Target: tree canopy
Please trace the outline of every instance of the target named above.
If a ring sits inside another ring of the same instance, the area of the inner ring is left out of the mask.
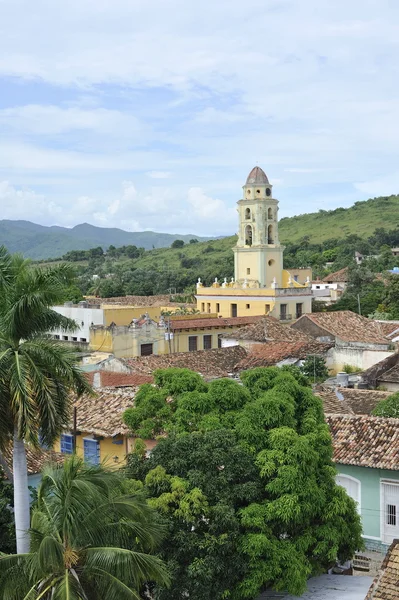
[[[160,436],[158,443],[148,459],[141,450],[129,456],[127,474],[139,482],[151,503],[159,512],[169,532],[161,546],[161,556],[167,563],[172,575],[171,589],[156,588],[156,598],[164,600],[191,597],[201,600],[221,600],[228,597],[234,600],[253,599],[264,589],[271,587],[298,595],[304,591],[308,577],[324,570],[338,560],[347,560],[362,545],[360,520],[354,502],[335,481],[331,439],[323,414],[321,400],[314,395],[302,373],[298,369],[255,368],[242,374],[242,382],[222,379],[206,383],[196,374],[184,369],[162,370],[155,373],[156,385],[140,388],[138,405],[126,411],[124,419],[135,435]]]
[[[399,418],[399,392],[394,394],[379,402],[372,412],[373,416]]]

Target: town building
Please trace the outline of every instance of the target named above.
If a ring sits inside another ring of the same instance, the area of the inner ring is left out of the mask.
[[[373,582],[364,600],[397,600],[399,587],[399,540],[394,540],[390,546],[380,568],[378,573]]]
[[[320,280],[312,281],[312,299],[316,301],[323,302],[327,304],[332,304],[338,301],[342,296],[347,286],[348,280],[348,268],[344,268],[336,272],[330,274]]]
[[[345,366],[349,365],[360,370],[365,370],[391,355],[394,349],[394,343],[387,337],[383,327],[378,322],[349,311],[333,311],[308,314],[304,315],[290,326],[295,329],[311,336],[321,342],[333,342],[334,346],[327,354],[327,367],[335,373],[343,371]]]
[[[226,277],[222,283],[216,280],[211,286],[205,286],[199,279],[196,293],[197,307],[200,312],[212,312],[224,317],[231,317],[269,314],[287,323],[311,311],[311,289],[310,278],[303,284],[299,282],[299,272],[295,273],[298,280],[283,268],[283,257],[284,247],[280,243],[278,229],[278,201],[273,197],[272,186],[263,170],[256,166],[250,173],[243,188],[243,198],[238,201],[239,227],[237,245],[233,248],[234,256],[234,278],[228,282]]]
[[[157,322],[152,319],[147,314],[138,319],[134,319],[129,325],[118,326],[113,323],[109,326],[99,325],[93,325],[90,329],[90,349],[94,351],[109,352],[118,358],[168,354],[186,352],[194,352],[198,350],[209,350],[221,347],[221,337],[225,334],[255,322],[261,316],[251,316],[227,318],[218,318],[216,314],[201,314],[161,316]]]
[[[395,353],[384,359],[363,372],[361,375],[361,386],[369,388],[382,388],[392,393],[399,392],[399,353]]]
[[[351,497],[356,501],[362,521],[364,539],[368,549],[385,552],[394,539],[399,537],[399,419],[376,417],[364,415],[330,415],[325,416],[332,436],[333,446],[333,459],[338,470],[337,483],[343,486]]]

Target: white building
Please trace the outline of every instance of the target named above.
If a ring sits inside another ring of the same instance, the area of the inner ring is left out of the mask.
[[[67,302],[62,306],[54,306],[53,310],[66,317],[75,321],[77,325],[76,331],[72,332],[66,332],[60,329],[55,330],[51,333],[55,338],[64,341],[83,343],[89,343],[90,339],[90,329],[91,325],[105,325],[105,319],[104,310],[101,308],[88,306],[87,302],[83,301],[77,305],[73,305],[72,302]]]

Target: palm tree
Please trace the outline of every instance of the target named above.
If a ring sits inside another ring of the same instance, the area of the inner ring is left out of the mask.
[[[73,279],[73,269],[67,265],[61,265],[51,268],[37,268],[19,255],[10,255],[4,247],[0,247],[0,451],[13,442],[13,465],[14,501],[17,547],[17,552],[27,552],[29,548],[29,537],[27,533],[30,523],[25,442],[38,446],[39,438],[50,448],[62,430],[68,424],[71,390],[81,393],[91,390],[85,377],[76,365],[76,355],[73,350],[50,338],[48,333],[57,328],[68,330],[76,329],[76,323],[55,312],[51,307],[64,301],[66,289]]]
[[[169,577],[161,560],[146,552],[152,550],[160,540],[160,529],[153,520],[153,514],[143,498],[137,494],[125,494],[123,485],[128,485],[117,472],[105,469],[104,465],[94,466],[85,465],[81,458],[73,455],[60,466],[50,466],[45,469],[38,491],[38,498],[32,514],[31,539],[31,551],[26,554],[0,557],[0,597],[5,600],[140,600],[140,591],[147,582],[156,582],[164,586],[169,584]]]

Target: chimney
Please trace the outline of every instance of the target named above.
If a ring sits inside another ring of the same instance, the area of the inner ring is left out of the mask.
[[[101,382],[101,371],[100,373],[99,371],[94,373],[93,382],[93,387],[96,391],[96,389],[100,389],[102,387]]]

